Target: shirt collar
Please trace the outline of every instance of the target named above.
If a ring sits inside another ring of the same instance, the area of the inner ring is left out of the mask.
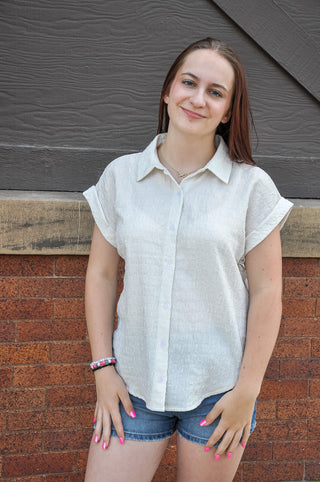
[[[204,167],[197,172],[208,170],[211,172],[226,184],[229,182],[232,166],[232,162],[229,156],[227,147],[222,137],[216,135],[215,140],[216,151],[214,155]],[[164,167],[159,160],[157,153],[157,147],[165,141],[166,137],[166,133],[164,133],[156,136],[153,140],[141,154],[141,158],[138,166],[137,181],[140,181],[150,174],[153,169],[157,169],[164,170]]]

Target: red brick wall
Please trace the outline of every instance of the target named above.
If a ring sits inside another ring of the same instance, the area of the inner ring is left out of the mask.
[[[88,444],[90,438],[95,399],[95,390],[88,363],[91,359],[86,333],[83,302],[84,280],[87,258],[83,256],[0,256],[0,472],[2,481],[49,482],[82,482],[85,468]],[[235,480],[241,482],[320,480],[320,268],[318,259],[298,259],[286,258],[284,262],[284,298],[283,319],[278,342],[264,381],[258,408],[258,425],[247,446],[243,461]],[[154,480],[158,482],[175,481],[175,447],[173,438]]]

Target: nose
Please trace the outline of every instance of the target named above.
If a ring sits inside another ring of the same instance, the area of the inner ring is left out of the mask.
[[[204,90],[200,89],[196,89],[193,93],[193,94],[190,100],[193,105],[197,107],[203,107],[205,104],[205,94]]]

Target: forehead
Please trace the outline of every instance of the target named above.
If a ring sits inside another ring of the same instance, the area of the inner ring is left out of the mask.
[[[229,87],[233,87],[234,77],[234,71],[232,66],[229,61],[215,51],[208,49],[200,49],[190,53],[185,59],[182,65],[178,70],[177,75],[187,72],[195,75],[206,82],[215,83],[224,83]]]

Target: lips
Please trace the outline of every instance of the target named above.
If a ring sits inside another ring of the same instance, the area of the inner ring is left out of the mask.
[[[185,114],[189,117],[196,119],[202,119],[206,117],[201,115],[195,112],[189,110],[185,108],[181,107]]]

